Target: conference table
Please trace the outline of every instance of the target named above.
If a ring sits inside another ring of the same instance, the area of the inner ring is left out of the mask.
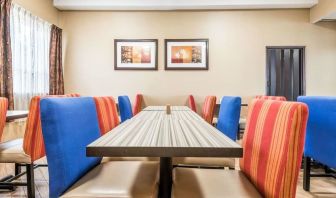
[[[242,157],[243,153],[242,147],[211,125],[204,121],[201,117],[186,106],[170,106],[168,111],[166,106],[149,106],[132,118],[122,123],[111,131],[87,146],[86,152],[87,156],[96,157],[160,157],[160,176],[159,197],[166,198],[170,198],[172,185],[172,172],[173,168],[172,161],[172,157],[226,157],[237,158]]]

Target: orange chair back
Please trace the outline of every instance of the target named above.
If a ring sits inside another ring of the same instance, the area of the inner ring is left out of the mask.
[[[8,102],[7,98],[4,97],[0,97],[0,140],[1,140],[5,125],[6,121],[6,117],[8,106]]]
[[[133,109],[133,116],[134,116],[140,112],[142,110],[143,98],[142,94],[137,94],[135,99],[135,103]]]
[[[117,111],[117,109],[115,101],[113,97],[94,97],[94,101],[95,101],[98,119],[100,131],[102,135],[110,131],[114,128],[119,124],[119,119]]]
[[[189,107],[192,111],[197,112],[195,100],[193,96],[194,95],[189,95],[189,99],[188,97],[189,101],[188,99]]]
[[[202,116],[204,120],[210,124],[212,124],[213,119],[214,115],[215,108],[216,104],[216,96],[207,96],[204,103],[202,111]]]
[[[25,136],[24,134],[23,148],[26,154],[30,156],[32,161],[33,162],[45,156],[45,149],[42,132],[40,114],[40,102],[41,98],[46,97],[78,97],[81,95],[77,94],[69,94],[67,95],[56,95],[40,96],[36,96],[32,98],[30,102],[29,111],[26,123]]]
[[[257,188],[262,195],[267,198],[280,198],[295,197],[299,170],[301,165],[308,113],[308,109],[305,104],[296,102],[287,102],[271,100],[254,100],[251,104],[247,119],[246,130],[243,139],[243,157],[240,161],[240,165],[241,169],[250,180]]]
[[[257,99],[271,100],[286,101],[288,100],[283,96],[270,96],[261,95],[254,97]]]

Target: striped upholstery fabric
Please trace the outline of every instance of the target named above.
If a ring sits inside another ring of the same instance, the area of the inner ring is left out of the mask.
[[[119,119],[117,111],[117,109],[115,101],[113,97],[94,97],[98,118],[99,125],[100,131],[102,135],[110,131],[119,124]]]
[[[214,115],[215,108],[216,104],[216,96],[207,96],[204,103],[202,111],[202,116],[205,121],[211,124],[212,124],[213,119]]]
[[[308,109],[306,105],[302,103],[277,101],[273,100],[254,100],[251,104],[247,120],[248,120],[243,140],[243,144],[244,152],[243,157],[240,161],[240,165],[241,169],[264,197],[275,198],[295,198],[298,175],[301,163],[308,113]]]
[[[8,102],[7,98],[3,97],[0,97],[0,141],[2,137],[2,136],[6,121],[6,117],[8,106]]]
[[[24,137],[23,148],[26,154],[30,156],[33,162],[38,159],[45,156],[45,148],[42,133],[40,115],[40,102],[41,98],[46,97],[78,97],[81,95],[77,94],[70,94],[66,95],[59,95],[37,96],[33,97],[30,102],[28,117],[27,117],[25,133]]]
[[[254,98],[258,99],[271,100],[286,101],[287,101],[285,97],[283,96],[271,96],[259,95]]]
[[[133,116],[134,116],[140,112],[142,110],[143,98],[142,94],[137,94],[135,99],[135,103],[133,109]]]
[[[189,95],[189,99],[188,97],[189,101],[188,99],[189,106],[192,111],[197,112],[195,101],[193,95]]]

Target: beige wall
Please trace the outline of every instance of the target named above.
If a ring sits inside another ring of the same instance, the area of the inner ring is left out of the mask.
[[[333,13],[336,12],[336,1],[334,0],[319,0],[319,3],[315,6],[312,9],[311,7],[310,18],[311,22],[314,23],[318,22],[323,19],[323,18],[328,16]]]
[[[301,45],[306,46],[306,65],[307,95],[336,95],[336,23],[321,23],[317,25],[309,23],[309,10],[240,11],[184,12],[62,12],[61,22],[65,32],[65,84],[66,92],[78,92],[85,95],[110,95],[117,96],[123,94],[134,96],[137,92],[145,94],[147,104],[184,104],[188,94],[194,94],[198,103],[202,102],[206,95],[214,94],[220,97],[224,95],[238,95],[245,96],[265,93],[265,46],[272,45]],[[210,71],[164,71],[164,38],[209,38],[210,52]],[[114,71],[113,40],[119,38],[159,38],[159,71]]]
[[[28,10],[35,15],[49,22],[50,23],[57,25],[59,25],[59,11],[54,7],[53,6],[52,0],[13,0],[13,2],[18,4]]]

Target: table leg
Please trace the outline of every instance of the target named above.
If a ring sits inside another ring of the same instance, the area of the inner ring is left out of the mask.
[[[172,179],[172,159],[169,157],[161,157],[160,160],[160,178],[159,197],[162,198],[169,198],[171,197]]]

